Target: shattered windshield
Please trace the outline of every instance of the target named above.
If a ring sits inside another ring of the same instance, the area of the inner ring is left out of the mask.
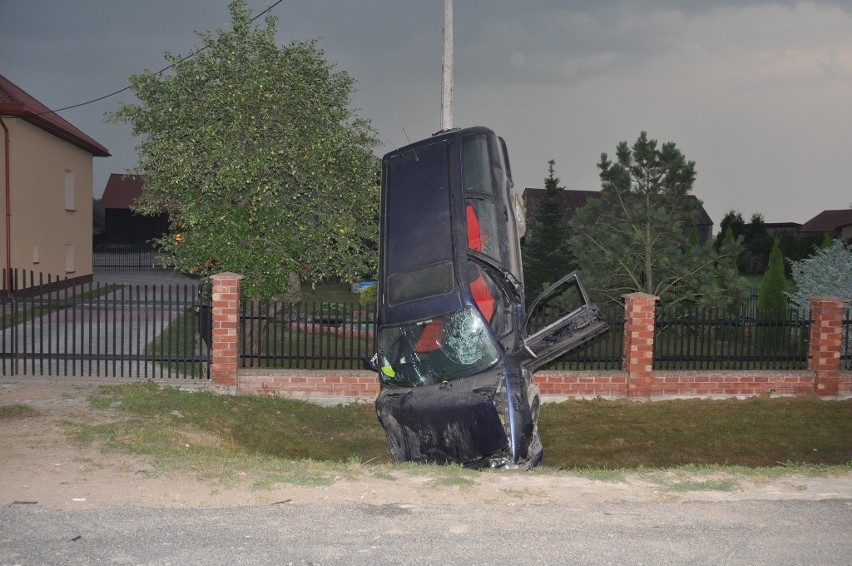
[[[379,365],[381,377],[384,383],[401,387],[414,387],[450,381],[477,374],[490,368],[499,360],[499,350],[479,312],[472,306],[459,311],[427,320],[399,326],[382,328],[379,332]]]

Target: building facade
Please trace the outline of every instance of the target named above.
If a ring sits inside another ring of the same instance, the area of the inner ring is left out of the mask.
[[[106,148],[59,116],[0,74],[0,133],[3,137],[3,148],[0,169],[4,206],[3,228],[0,232],[0,265],[7,270],[27,270],[57,279],[90,280],[92,276],[92,232],[93,158],[110,156]]]

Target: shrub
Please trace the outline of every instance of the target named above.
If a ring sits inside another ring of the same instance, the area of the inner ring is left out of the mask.
[[[376,304],[377,298],[378,285],[372,285],[365,288],[360,295],[359,300],[359,304],[363,307],[368,307]]]
[[[792,269],[792,277],[796,287],[795,292],[785,294],[801,308],[808,308],[808,298],[819,296],[829,296],[838,297],[847,301],[852,301],[852,249],[847,248],[840,240],[834,240],[830,246],[816,250],[812,256],[806,259],[791,263]]]
[[[314,318],[320,321],[331,322],[335,322],[343,320],[352,314],[352,310],[350,306],[344,303],[332,302],[321,302],[323,303],[316,304],[313,310]]]

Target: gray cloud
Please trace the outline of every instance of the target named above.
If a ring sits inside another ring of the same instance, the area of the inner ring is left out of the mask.
[[[768,221],[803,221],[823,209],[848,207],[852,166],[846,154],[852,142],[852,3],[839,1],[559,0],[459,0],[455,1],[456,60],[456,123],[461,126],[481,123],[493,127],[508,140],[517,186],[541,186],[550,157],[557,160],[557,173],[568,188],[597,188],[596,163],[601,152],[613,152],[619,140],[633,141],[642,129],[658,139],[675,141],[698,166],[696,192],[717,222],[727,209],[763,213]],[[37,2],[0,1],[0,72],[52,108],[77,103],[123,88],[130,73],[165,67],[164,50],[185,55],[199,43],[193,31],[209,31],[228,24],[227,0],[41,0]],[[355,103],[378,129],[386,150],[436,131],[440,125],[441,3],[380,0],[292,0],[276,6],[280,42],[318,37],[326,55],[359,80]],[[106,101],[61,113],[67,119],[109,147],[115,157],[96,161],[95,193],[100,193],[109,174],[135,165],[134,141],[125,125],[103,123],[103,113],[132,98],[125,92]],[[266,7],[267,0],[248,0],[255,13]]]

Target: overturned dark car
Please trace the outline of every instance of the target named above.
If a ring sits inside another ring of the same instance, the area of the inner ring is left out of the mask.
[[[531,372],[606,330],[576,271],[567,275],[531,303],[528,314],[524,297],[519,227],[524,221],[515,197],[505,142],[490,129],[477,127],[440,132],[432,137],[391,152],[383,157],[379,293],[377,311],[377,352],[367,365],[381,377],[381,391],[376,401],[377,415],[387,434],[390,450],[397,462],[459,463],[470,466],[534,466],[541,459],[543,451],[537,428],[540,400],[539,390],[531,381]]]

